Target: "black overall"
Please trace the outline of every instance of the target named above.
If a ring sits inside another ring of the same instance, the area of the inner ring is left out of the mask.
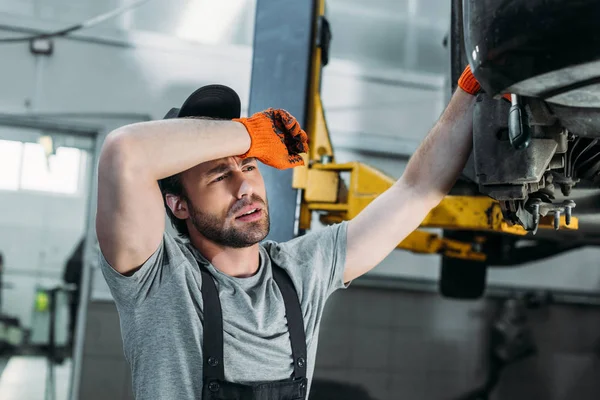
[[[294,369],[293,378],[284,380],[251,385],[246,385],[225,381],[223,359],[223,334],[222,311],[216,285],[211,275],[204,267],[200,268],[202,272],[202,286],[201,290],[204,304],[203,371],[203,400],[305,400],[307,387],[306,368],[307,350],[303,319],[300,305],[296,291],[288,274],[282,269],[273,264],[272,271],[274,279],[281,292],[284,301],[294,363]]]

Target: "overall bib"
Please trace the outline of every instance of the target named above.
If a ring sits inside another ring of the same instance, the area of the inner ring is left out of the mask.
[[[306,359],[307,355],[305,331],[301,309],[297,294],[289,275],[282,269],[273,264],[272,269],[273,277],[282,295],[284,301],[294,363],[294,370],[293,377],[285,380],[262,383],[254,385],[245,385],[226,381],[224,375],[223,352],[223,325],[221,305],[216,285],[211,275],[204,267],[200,267],[202,274],[202,294],[204,306],[203,369],[203,400],[306,400],[307,383],[306,372],[307,364]]]

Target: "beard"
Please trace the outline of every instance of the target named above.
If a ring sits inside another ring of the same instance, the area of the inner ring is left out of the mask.
[[[196,229],[200,233],[209,240],[224,247],[237,248],[242,248],[249,247],[263,240],[268,234],[270,230],[270,220],[267,206],[265,201],[257,195],[253,194],[250,199],[241,200],[234,204],[230,209],[225,218],[196,209],[194,205],[188,202],[191,222]],[[235,219],[235,213],[244,207],[253,203],[257,203],[262,205],[263,218],[259,220],[240,224],[243,226],[227,225],[227,219]]]

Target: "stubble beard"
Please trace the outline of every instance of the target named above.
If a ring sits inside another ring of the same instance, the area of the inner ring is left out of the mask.
[[[196,209],[193,204],[189,204],[190,212],[190,220],[194,227],[206,238],[211,241],[224,247],[237,248],[244,248],[252,246],[263,240],[268,234],[270,230],[270,220],[267,206],[265,201],[257,195],[253,195],[251,200],[236,203],[229,211],[225,219],[215,215]],[[236,221],[230,224],[226,223],[235,219],[234,215],[236,211],[254,202],[262,205],[263,216],[260,220],[242,223]]]

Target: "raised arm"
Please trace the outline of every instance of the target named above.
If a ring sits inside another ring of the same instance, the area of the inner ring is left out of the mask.
[[[109,134],[103,146],[99,161],[98,178],[98,200],[96,220],[96,231],[102,253],[113,268],[124,275],[141,266],[159,247],[165,227],[165,213],[163,200],[157,181],[184,171],[204,162],[231,156],[254,157],[271,166],[282,169],[304,164],[298,154],[306,151],[306,134],[291,115],[282,110],[270,109],[250,117],[227,121],[200,119],[174,119],[137,123],[120,128]],[[287,148],[279,136],[291,137]]]
[[[370,203],[361,213],[348,223],[347,250],[344,278],[346,282],[363,275],[378,264],[395,249],[398,244],[419,226],[430,210],[436,206],[451,189],[464,167],[472,148],[472,114],[475,101],[473,83],[465,82],[465,78],[474,80],[468,67],[460,81],[461,85],[451,99],[446,109],[410,160],[402,176],[393,186]],[[469,93],[460,88],[465,88]]]
[[[157,181],[188,169],[203,162],[246,152],[250,146],[250,138],[244,126],[238,122],[192,119],[175,119],[138,123],[120,128],[109,134],[103,146],[99,161],[98,174],[98,200],[96,220],[96,229],[100,247],[104,256],[114,269],[125,274],[142,265],[159,247],[165,227],[165,213],[163,200]]]

